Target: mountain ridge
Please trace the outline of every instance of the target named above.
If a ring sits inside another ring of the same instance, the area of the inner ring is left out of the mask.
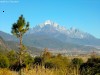
[[[51,40],[54,45],[55,41],[54,43],[55,39],[56,41],[57,42],[59,41],[60,44],[59,44],[61,47],[60,43],[61,44],[63,45],[67,44],[68,46],[68,43],[71,44],[69,43],[73,44],[87,46],[92,46],[90,47],[94,46],[92,47],[99,46],[100,46],[100,39],[95,38],[95,37],[88,33],[80,31],[79,29],[73,28],[67,29],[64,27],[59,25],[59,24],[49,20],[48,20],[43,23],[41,23],[36,26],[32,28],[27,32],[26,36],[28,36],[26,39],[29,37],[31,40],[30,43],[31,41],[31,45],[37,45],[33,43],[36,42],[38,42],[38,44],[43,45],[43,43],[45,46],[51,43],[50,42],[50,41],[47,40]],[[47,41],[47,44],[44,44],[43,40],[44,41]],[[39,42],[41,39],[42,44]],[[33,40],[34,38],[36,40]],[[32,37],[33,39],[31,39]],[[57,44],[59,43],[57,43],[55,43]],[[37,39],[38,38],[40,39]]]
[[[73,28],[67,29],[64,27],[59,25],[59,24],[49,20],[48,20],[43,23],[41,23],[34,27],[29,29],[29,30],[23,37],[23,44],[25,44],[27,46],[34,47],[42,49],[47,47],[47,48],[51,49],[60,50],[66,49],[67,50],[75,50],[73,49],[82,50],[90,51],[93,50],[98,50],[100,46],[100,39],[95,38],[95,37],[88,33],[80,31],[79,29]],[[0,32],[0,36],[1,36],[7,41],[15,41],[15,42],[19,40],[13,36],[9,34],[6,35],[6,33]]]
[[[66,35],[70,37],[71,38],[82,38],[80,39],[85,38],[86,38],[90,36],[90,37],[95,38],[95,37],[88,33],[80,31],[80,30],[72,27],[69,29],[65,28],[67,27],[61,26],[57,23],[54,22],[50,20],[48,20],[43,23],[39,24],[36,26],[30,29],[28,33],[33,34],[31,33],[40,32],[49,32],[47,33],[52,32],[58,32]]]

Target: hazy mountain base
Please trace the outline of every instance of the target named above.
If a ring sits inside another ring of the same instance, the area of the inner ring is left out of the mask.
[[[34,46],[38,48],[38,47],[43,48],[48,48],[58,50],[64,50],[62,49],[71,50],[76,50],[74,49],[79,50],[89,51],[93,50],[91,51],[95,50],[99,50],[91,46],[87,46],[81,45],[76,44],[67,42],[66,43],[56,39],[56,38],[49,37],[49,35],[46,36],[42,35],[37,35],[33,34],[35,35],[27,35],[22,39],[27,41],[22,41],[25,42],[23,43],[29,46]],[[34,38],[35,39],[32,38],[33,36]],[[27,39],[28,37],[28,41]],[[40,37],[41,37],[41,38],[40,39]],[[28,43],[27,44],[27,42],[28,42]]]
[[[50,44],[49,43],[49,47],[50,47],[50,45],[52,46],[53,45],[54,49],[49,48],[50,51],[51,52],[53,52],[55,54],[62,53],[60,54],[69,55],[74,55],[85,54],[90,53],[94,51],[97,53],[99,53],[98,49],[91,47],[88,46],[86,47],[80,45],[70,44],[65,44],[64,46],[60,44],[63,44],[59,42],[55,42],[55,40],[54,43],[52,41],[53,44]],[[20,49],[18,48],[19,46],[18,42],[10,41],[4,41],[1,37],[0,39],[1,40],[0,43],[1,43],[0,46],[0,51],[3,52],[7,52],[4,50],[9,50],[7,51],[12,50],[18,51]],[[26,46],[26,51],[28,52],[33,56],[38,55],[42,53],[44,48],[38,48],[34,47]],[[44,47],[48,47],[46,43],[45,44],[46,40],[43,45],[42,43],[42,47],[44,44]],[[64,49],[62,49],[62,47],[67,47]],[[57,45],[59,45],[59,48],[57,49],[58,46],[55,46]],[[38,44],[39,46],[39,43]],[[55,43],[55,45],[54,44]]]
[[[94,47],[95,46],[85,45],[80,45],[75,43],[79,41],[79,39],[72,39],[68,38],[66,39],[63,35],[59,36],[61,35],[57,36],[60,38],[56,38],[53,36],[51,38],[51,34],[47,34],[42,33],[42,34],[37,33],[35,34],[28,34],[24,35],[23,40],[24,45],[28,46],[32,48],[33,46],[33,49],[31,49],[32,53],[33,51],[34,47],[36,51],[37,48],[38,51],[44,48],[47,48],[55,50],[60,50],[61,51],[66,49],[67,50],[71,50],[74,51],[72,50],[87,51],[96,51],[100,50]],[[15,42],[18,42],[18,39],[17,39],[11,35],[3,32],[1,32],[0,34],[1,38],[2,36],[3,38],[6,42],[6,44],[7,42],[9,47],[10,45],[10,48],[16,50],[14,49],[18,49],[19,48],[15,48],[15,47],[17,43]],[[84,41],[88,43],[89,43],[88,39],[87,42],[84,38],[83,42],[84,44]],[[73,43],[70,43],[71,40]],[[81,38],[80,41],[82,42]],[[55,34],[52,34],[52,36],[53,35]],[[62,41],[61,39],[62,37]],[[92,39],[91,41],[93,41]]]
[[[15,50],[17,53],[19,50],[19,43],[18,42],[10,41],[6,41],[2,38],[0,36],[0,53],[4,53],[10,51],[11,50]],[[31,54],[34,55],[38,55],[43,52],[41,51],[43,50],[39,49],[40,48],[26,46],[26,51]]]

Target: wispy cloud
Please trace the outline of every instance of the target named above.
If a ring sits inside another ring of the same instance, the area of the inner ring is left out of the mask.
[[[0,3],[19,3],[19,0],[0,0]]]

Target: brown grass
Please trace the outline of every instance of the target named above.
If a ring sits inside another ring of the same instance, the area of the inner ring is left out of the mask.
[[[13,71],[7,70],[9,69],[0,69],[0,75],[17,75],[17,73]]]
[[[28,69],[24,70],[23,75],[73,75],[71,73],[67,73],[67,70],[59,70],[49,69],[45,69],[41,68],[43,69],[39,68],[38,69],[26,70]],[[7,70],[9,69],[0,69],[0,75],[18,75],[18,72]]]

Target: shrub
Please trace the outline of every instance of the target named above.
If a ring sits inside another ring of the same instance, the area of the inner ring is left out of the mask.
[[[88,63],[100,63],[100,58],[89,58],[87,62]]]
[[[1,54],[0,55],[0,67],[3,68],[8,68],[9,66],[9,61],[7,57]]]
[[[61,69],[65,69],[67,67],[68,63],[68,59],[65,57],[54,57],[52,58],[51,58],[47,60],[46,59],[45,65],[46,67],[50,68],[53,67],[51,68]]]
[[[54,64],[51,62],[46,62],[45,64],[45,68],[52,69],[50,68],[54,68]]]
[[[75,66],[80,66],[83,62],[84,61],[80,58],[75,58],[73,59],[72,60],[72,66],[77,67]]]
[[[80,71],[81,75],[99,75],[100,73],[100,68],[99,70],[100,66],[100,58],[89,58],[87,62],[82,64],[80,67]]]
[[[42,65],[43,60],[42,57],[35,57],[34,60],[34,64],[38,65]]]

